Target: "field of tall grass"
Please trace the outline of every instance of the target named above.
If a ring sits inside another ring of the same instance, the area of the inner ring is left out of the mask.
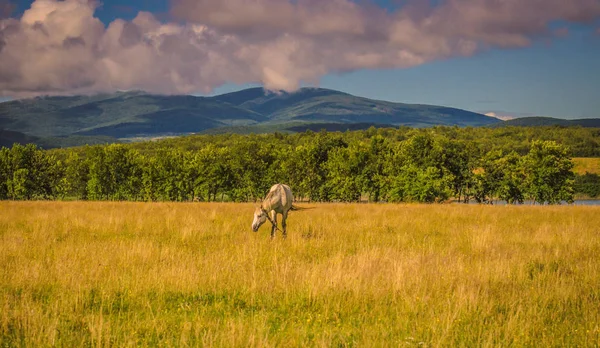
[[[572,160],[575,166],[574,165],[573,171],[577,174],[582,175],[586,173],[596,174],[600,174],[600,158],[573,158]]]
[[[315,209],[289,213],[287,239],[270,240],[268,222],[256,233],[250,232],[253,204],[40,202],[0,202],[0,346],[235,346],[240,347],[287,346],[599,346],[600,340],[600,206],[527,206],[314,204]]]

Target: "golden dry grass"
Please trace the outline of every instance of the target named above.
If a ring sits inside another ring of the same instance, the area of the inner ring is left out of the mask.
[[[575,174],[579,174],[581,175],[587,172],[593,174],[600,174],[600,158],[573,158],[572,160],[575,166],[573,170]]]
[[[266,224],[257,234],[250,231],[252,204],[233,204],[0,202],[0,346],[257,346],[598,346],[600,336],[600,207],[560,206],[393,205],[323,204],[316,209],[290,213],[288,240],[270,240]]]

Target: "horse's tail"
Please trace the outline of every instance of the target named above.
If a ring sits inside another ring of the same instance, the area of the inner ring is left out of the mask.
[[[296,205],[292,204],[291,208],[289,209],[292,211],[298,211],[303,210],[314,209],[314,207],[300,207]]]

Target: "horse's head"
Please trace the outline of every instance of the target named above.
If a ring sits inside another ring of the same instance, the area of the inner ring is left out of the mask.
[[[254,214],[254,217],[252,225],[252,231],[257,232],[260,226],[267,220],[268,216],[266,211],[260,207],[256,207]]]

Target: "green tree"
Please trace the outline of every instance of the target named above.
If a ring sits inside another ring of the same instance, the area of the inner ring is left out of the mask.
[[[574,182],[574,193],[584,195],[591,198],[596,198],[600,196],[600,175],[586,172],[585,174],[581,175],[576,175]]]
[[[143,163],[142,170],[142,196],[144,200],[149,201],[155,201],[159,200],[160,194],[159,190],[160,182],[160,177],[158,162],[157,158],[154,156],[146,156]]]
[[[216,201],[219,196],[222,198],[233,190],[235,177],[232,165],[230,150],[226,148],[218,148],[210,145],[198,151],[198,156],[196,163],[199,169],[199,174],[195,191],[202,200],[205,196],[207,201]]]
[[[3,158],[3,174],[6,179],[6,188],[8,192],[8,196],[13,199],[23,199],[27,200],[39,198],[46,199],[55,197],[55,186],[59,179],[58,177],[61,173],[61,165],[54,156],[49,155],[31,143],[24,146],[16,144],[9,151],[2,154]]]
[[[329,158],[329,154],[333,149],[341,147],[347,147],[348,145],[340,135],[331,135],[325,132],[321,132],[316,135],[308,134],[311,138],[311,141],[296,148],[298,155],[296,158],[299,175],[301,178],[300,185],[302,189],[311,200],[320,201],[330,201],[330,186],[326,185],[327,177],[327,171],[326,164]]]
[[[331,199],[347,202],[356,202],[360,200],[363,186],[365,181],[362,173],[367,163],[367,152],[362,150],[357,146],[343,147],[336,148],[330,151],[327,162],[323,165],[327,176],[326,179],[327,190]]]
[[[386,188],[386,176],[385,171],[386,161],[390,158],[391,148],[387,139],[380,135],[371,136],[366,155],[366,162],[361,172],[361,174],[363,181],[363,191],[369,195],[369,201],[379,202],[383,196],[385,196]]]
[[[13,200],[17,200],[30,199],[32,194],[30,178],[30,171],[26,168],[21,168],[14,171],[12,179],[8,183],[9,191],[9,195]]]
[[[476,168],[476,159],[478,156],[478,150],[472,143],[443,137],[437,140],[439,148],[442,153],[439,157],[442,161],[441,165],[446,172],[450,174],[451,179],[449,183],[452,195],[460,201],[463,197],[467,203],[469,199],[468,190],[469,185],[473,182],[474,171]],[[458,129],[451,128],[453,137],[457,136]]]
[[[441,169],[434,167],[419,168],[413,165],[407,165],[402,168],[401,173],[393,179],[389,196],[389,200],[393,202],[420,202],[425,203],[444,202],[450,197],[451,191],[450,184],[451,180]]]
[[[110,170],[107,165],[105,149],[101,146],[94,146],[86,148],[86,157],[89,164],[89,168],[87,186],[87,197],[92,200],[108,200],[111,193],[111,179]]]
[[[88,196],[87,184],[89,179],[89,161],[87,161],[78,153],[74,151],[69,151],[64,163],[65,168],[64,171],[64,176],[62,180],[63,197],[68,197],[80,200],[85,200]]]
[[[0,148],[0,200],[8,199],[10,197],[8,184],[11,179],[12,181],[13,174],[11,162],[10,149],[5,147]]]
[[[395,154],[393,154],[387,172],[389,173],[390,191],[387,198],[391,201],[403,201],[432,203],[437,202],[442,202],[448,199],[452,192],[452,183],[454,178],[448,169],[444,167],[445,155],[441,139],[437,139],[429,130],[415,132],[398,146]]]
[[[515,152],[513,150],[511,153],[498,159],[494,162],[494,166],[498,174],[496,178],[497,182],[496,189],[496,194],[499,199],[505,201],[509,204],[522,203],[524,202],[524,184],[526,177],[524,169],[523,158]]]
[[[236,201],[243,201],[254,200],[258,198],[262,198],[274,182],[273,179],[275,177],[273,165],[276,161],[276,153],[275,146],[264,139],[251,139],[244,141],[237,141],[231,148],[231,153],[232,161],[231,165],[234,172],[234,182],[231,191],[231,198]]]
[[[540,203],[556,204],[562,201],[573,202],[573,181],[574,175],[572,171],[574,165],[570,157],[568,149],[564,146],[552,141],[536,141],[531,142],[531,149],[524,162],[526,178],[526,195],[535,202]]]

